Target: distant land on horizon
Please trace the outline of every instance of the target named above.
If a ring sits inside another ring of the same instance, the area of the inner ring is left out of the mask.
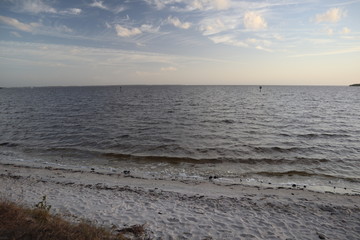
[[[360,85],[360,83],[356,83],[358,84],[352,84],[349,86],[355,86],[359,87]]]

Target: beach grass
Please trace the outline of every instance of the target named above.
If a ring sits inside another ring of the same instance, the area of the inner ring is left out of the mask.
[[[49,209],[39,207],[31,208],[24,207],[8,201],[0,201],[0,233],[1,239],[13,239],[26,240],[30,239],[45,240],[110,240],[144,239],[145,231],[144,226],[140,225],[137,225],[115,231],[96,226],[88,222],[72,223],[63,219],[62,217],[50,214]]]

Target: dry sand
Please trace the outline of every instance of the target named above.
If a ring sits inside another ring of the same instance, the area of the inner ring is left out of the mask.
[[[103,226],[120,228],[136,224],[145,224],[152,239],[360,239],[360,196],[352,196],[328,193],[320,193],[298,188],[290,189],[269,189],[265,187],[252,187],[240,185],[227,186],[216,181],[176,181],[154,180],[136,178],[120,173],[107,174],[85,170],[75,170],[26,166],[7,164],[0,164],[0,197],[30,206],[34,206],[45,195],[53,213],[58,213],[75,220],[84,218]]]

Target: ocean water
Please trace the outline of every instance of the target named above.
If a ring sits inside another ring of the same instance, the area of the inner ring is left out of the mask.
[[[341,192],[360,193],[360,88],[351,87],[295,86],[264,86],[261,92],[258,86],[98,86],[88,87],[0,88],[0,162],[22,162],[78,168],[95,168],[103,171],[120,172],[127,170],[142,177],[176,179],[193,179],[206,180],[211,176],[216,176],[218,181],[233,184],[240,184],[282,186],[296,185]]]

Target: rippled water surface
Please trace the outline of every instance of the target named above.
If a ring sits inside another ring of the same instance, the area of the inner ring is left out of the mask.
[[[230,181],[239,181],[258,182],[269,181],[281,184],[298,183],[309,185],[336,185],[360,190],[360,88],[350,87],[305,87],[265,86],[260,93],[258,86],[111,86],[107,87],[72,87],[18,88],[0,89],[0,159],[11,161],[30,161],[64,165],[110,167],[118,170],[129,169],[153,176],[182,177],[197,177],[204,178],[210,175],[215,175]]]

